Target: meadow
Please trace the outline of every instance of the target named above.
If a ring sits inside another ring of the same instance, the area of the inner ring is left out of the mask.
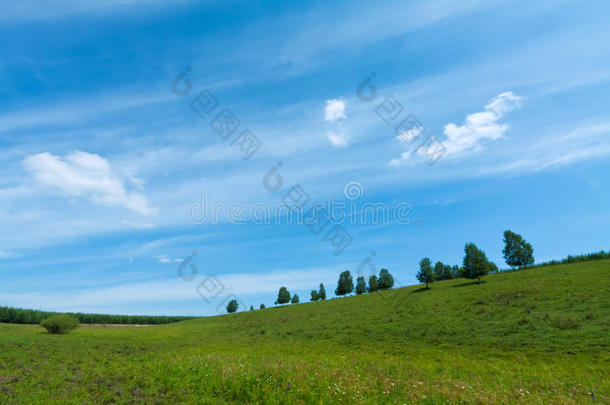
[[[0,324],[0,404],[167,403],[225,404],[229,403],[344,404],[404,404],[491,403],[560,404],[610,403],[610,310],[610,260],[600,260],[486,275],[481,284],[462,279],[433,283],[430,289],[414,286],[362,295],[152,326],[124,327],[83,325],[69,335],[51,335],[38,325]]]

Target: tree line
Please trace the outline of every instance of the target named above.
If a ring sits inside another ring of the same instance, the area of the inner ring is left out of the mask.
[[[352,276],[348,269],[340,274],[335,294],[338,296],[344,296],[354,292],[358,295],[375,292],[381,290],[386,290],[392,288],[394,284],[394,279],[387,269],[384,268],[380,270],[379,276],[373,275],[369,276],[368,284],[363,276],[357,277],[355,289]]]
[[[473,243],[466,243],[464,250],[465,253],[461,267],[456,265],[452,266],[446,265],[439,261],[432,267],[430,258],[423,258],[419,264],[420,268],[416,275],[417,280],[421,283],[426,284],[426,288],[435,281],[439,281],[456,278],[476,279],[479,284],[481,282],[481,278],[489,273],[498,272],[499,270],[496,264],[487,259],[486,254]],[[522,236],[507,229],[504,233],[504,244],[503,255],[506,262],[512,269],[521,269],[533,265],[534,261],[533,250],[531,244],[524,240]]]
[[[166,324],[196,318],[189,316],[160,316],[138,315],[121,315],[99,314],[73,313],[63,313],[42,311],[38,310],[13,308],[4,306],[6,307],[0,307],[0,322],[8,323],[27,324],[38,324],[42,321],[54,315],[63,314],[68,315],[78,320],[79,323],[88,324],[145,324],[149,325],[156,324]]]
[[[567,264],[583,262],[610,259],[610,251],[606,252],[603,249],[602,251],[573,256],[569,254],[566,258],[559,260],[553,260],[529,266],[528,268],[542,267],[555,265],[562,264]]]
[[[431,259],[426,257],[419,262],[419,270],[416,275],[417,280],[428,288],[432,282],[461,278],[476,280],[480,284],[482,276],[500,271],[497,265],[488,259],[486,254],[475,244],[471,242],[465,245],[462,266],[451,265],[438,261],[433,265]],[[520,235],[507,229],[503,235],[504,247],[502,251],[506,264],[513,270],[596,260],[610,259],[610,252],[603,251],[575,256],[570,256],[559,261],[554,260],[534,265],[533,247]],[[355,286],[350,270],[346,270],[340,274],[335,292],[336,296],[344,296],[354,292],[358,295],[392,288],[394,284],[394,279],[387,269],[381,269],[379,276],[373,275],[369,277],[368,284],[363,276],[357,277]],[[287,288],[283,286],[279,290],[275,305],[283,305],[289,302],[294,304],[300,302],[298,295],[291,295]],[[322,282],[318,289],[312,290],[310,301],[326,300],[326,291]],[[235,312],[237,308],[237,301],[231,307],[227,306],[227,312]],[[261,304],[259,309],[264,309],[265,305]],[[252,305],[249,310],[255,310]]]
[[[426,285],[426,289],[435,281],[463,278],[476,280],[479,284],[482,277],[491,272],[498,272],[499,268],[496,264],[489,260],[484,252],[471,242],[466,244],[464,248],[465,255],[461,266],[451,265],[438,261],[433,266],[430,258],[424,257],[419,264],[420,268],[416,275],[417,280]],[[357,277],[355,286],[350,270],[346,270],[340,274],[335,292],[336,296],[344,296],[354,292],[358,295],[392,288],[394,284],[394,278],[387,269],[383,268],[378,275],[370,275],[368,283],[363,276]],[[507,229],[504,233],[504,245],[503,254],[507,264],[513,268],[523,268],[534,264],[533,250],[532,246],[524,240],[522,236]],[[295,304],[300,302],[298,295],[291,295],[286,286],[282,286],[279,290],[275,305],[283,305],[289,302]],[[311,291],[311,301],[326,300],[325,286],[321,283],[319,289]],[[227,305],[227,313],[237,312],[238,303],[234,300]],[[265,304],[260,304],[262,310]],[[249,310],[254,310],[252,305]]]
[[[357,277],[355,287],[354,285],[353,278],[350,271],[346,270],[340,273],[335,292],[336,296],[344,296],[355,292],[356,296],[366,293],[372,293],[377,291],[391,289],[394,284],[394,278],[386,268],[380,270],[379,276],[373,275],[369,276],[368,284],[363,276]],[[291,295],[286,286],[281,286],[278,292],[278,296],[274,304],[282,306],[287,303],[296,304],[300,302],[300,298],[297,294]],[[311,302],[327,300],[327,294],[323,283],[320,283],[319,288],[311,291]],[[232,313],[237,311],[239,305],[236,300],[232,300],[227,305],[227,312]],[[260,303],[260,309],[265,309],[265,305]],[[253,311],[254,307],[250,305],[250,310]]]

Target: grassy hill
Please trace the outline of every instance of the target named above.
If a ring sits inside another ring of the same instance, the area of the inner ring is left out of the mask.
[[[70,335],[48,335],[40,326],[0,324],[0,403],[232,403],[398,403],[559,403],[563,404],[610,403],[610,331],[610,259],[489,275],[480,286],[462,279],[436,283],[428,290],[415,286],[372,294],[149,327],[82,326]]]

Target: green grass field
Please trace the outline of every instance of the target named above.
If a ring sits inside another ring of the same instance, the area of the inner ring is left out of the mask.
[[[242,403],[373,404],[510,403],[561,404],[610,403],[610,308],[610,260],[604,260],[488,275],[479,286],[463,279],[435,283],[428,291],[417,286],[365,295],[147,327],[82,326],[68,335],[48,335],[41,326],[0,324],[0,403],[202,403],[207,404]]]

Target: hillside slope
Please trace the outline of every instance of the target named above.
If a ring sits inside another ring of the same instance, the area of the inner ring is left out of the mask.
[[[610,261],[604,260],[490,275],[480,285],[461,279],[436,283],[428,290],[416,286],[358,296],[143,328],[82,327],[69,336],[51,336],[35,325],[0,325],[0,402],[33,403],[131,402],[156,403],[196,402],[201,403],[442,403],[464,401],[470,403],[609,403],[610,291]]]

